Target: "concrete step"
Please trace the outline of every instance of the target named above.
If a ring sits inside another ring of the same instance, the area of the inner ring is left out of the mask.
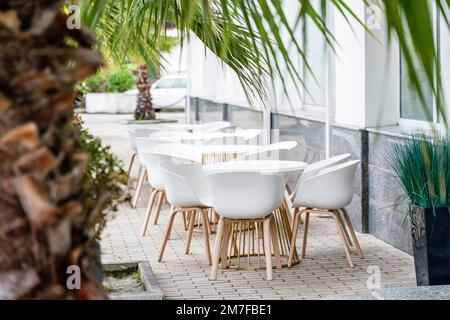
[[[431,286],[409,287],[384,288],[374,291],[372,295],[364,296],[344,296],[336,295],[327,297],[326,301],[327,300],[450,300],[450,285],[445,285],[441,286]]]

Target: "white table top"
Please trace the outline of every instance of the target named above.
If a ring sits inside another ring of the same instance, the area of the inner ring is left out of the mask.
[[[236,145],[230,144],[228,145],[212,145],[198,146],[199,150],[204,154],[211,153],[232,153],[245,154],[251,152],[256,152],[263,149],[264,147],[265,146],[255,145]]]
[[[150,135],[150,138],[162,139],[166,141],[175,142],[195,140],[205,140],[223,138],[240,136],[233,133],[215,132],[194,132],[172,131],[158,131]]]
[[[201,162],[203,155],[214,154],[227,154],[234,153],[238,156],[256,152],[263,148],[265,146],[253,145],[207,145],[203,146],[199,145],[181,144],[171,144],[163,145],[165,144],[155,147],[155,150],[157,152],[172,156],[180,157],[184,157],[190,159],[194,161]],[[167,146],[173,148],[164,148]]]
[[[211,173],[214,172],[249,172],[272,173],[290,173],[302,171],[307,165],[306,163],[298,161],[270,160],[252,160],[248,161],[234,161],[211,164],[203,166],[204,171]]]

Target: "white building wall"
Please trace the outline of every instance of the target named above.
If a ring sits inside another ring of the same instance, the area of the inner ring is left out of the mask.
[[[364,126],[365,118],[364,108],[365,102],[365,29],[356,22],[351,20],[350,25],[340,12],[334,11],[334,34],[337,42],[335,60],[335,121],[340,124],[362,127]],[[365,9],[363,2],[358,0],[347,1],[348,6],[362,19],[364,19]]]
[[[163,74],[166,75],[181,74],[185,74],[187,70],[187,57],[186,48],[183,48],[179,45],[175,47],[169,52],[162,54],[163,59],[162,63],[163,67]]]
[[[244,106],[248,105],[243,88],[241,86],[237,76],[233,70],[224,64],[207,48],[203,44],[198,38],[192,35],[188,45],[189,65],[188,77],[190,84],[190,96],[206,99],[220,103],[226,103]]]
[[[333,113],[331,117],[335,123],[360,128],[397,125],[400,117],[400,87],[399,48],[394,38],[389,45],[384,24],[384,17],[377,17],[381,26],[370,26],[374,37],[366,31],[364,27],[350,16],[350,24],[337,10],[331,11],[334,33],[336,40],[336,54],[331,53],[328,65],[331,66],[330,75],[330,109]],[[189,45],[191,58],[189,74],[191,96],[212,100],[216,102],[248,106],[244,92],[235,73],[216,58],[199,40],[193,37]],[[276,111],[301,117],[305,115],[302,95],[296,92],[303,91],[300,83],[294,82],[287,77],[287,89],[292,105],[283,90],[281,80],[274,79],[273,90],[269,93],[272,111]],[[441,30],[441,58],[445,101],[450,101],[450,59],[444,59],[450,52],[450,32],[445,26]],[[359,0],[347,0],[346,3],[363,22],[374,18],[372,12]],[[290,20],[294,19],[299,9],[296,1],[285,1],[285,12]],[[300,73],[302,73],[302,62],[295,49],[291,48],[292,59],[298,63]],[[324,108],[318,108],[316,114],[325,121]],[[299,29],[299,42],[301,34]]]

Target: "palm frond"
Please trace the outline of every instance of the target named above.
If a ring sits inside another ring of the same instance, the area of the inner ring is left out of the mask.
[[[85,24],[104,32],[104,43],[112,48],[117,49],[120,42],[125,38],[127,45],[118,50],[122,56],[129,51],[148,56],[165,36],[164,27],[167,21],[173,22],[179,31],[182,43],[194,34],[222,61],[235,71],[250,98],[256,97],[264,101],[267,96],[267,79],[280,79],[286,92],[287,79],[293,80],[299,87],[303,86],[303,78],[295,58],[290,51],[291,46],[297,52],[306,68],[310,69],[306,56],[297,31],[307,20],[319,29],[327,43],[333,51],[338,44],[326,21],[327,13],[332,7],[350,23],[355,21],[364,27],[370,35],[372,31],[364,26],[364,18],[353,12],[347,0],[318,0],[320,9],[313,5],[313,0],[297,0],[299,7],[294,24],[289,23],[281,0],[103,0],[80,0],[84,5],[83,20]],[[426,103],[423,89],[420,84],[419,76],[423,71],[437,101],[437,112],[443,122],[447,125],[440,79],[440,67],[434,34],[432,13],[434,5],[444,13],[444,20],[449,28],[449,20],[446,14],[450,7],[450,0],[360,0],[366,5],[375,5],[380,7],[385,14],[386,30],[390,39],[396,38],[402,50],[406,67],[409,73],[412,85],[426,110]]]

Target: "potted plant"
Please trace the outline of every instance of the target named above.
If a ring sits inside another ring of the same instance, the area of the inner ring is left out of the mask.
[[[388,156],[398,179],[410,202],[410,211],[414,258],[416,273],[417,285],[439,285],[450,284],[450,213],[449,209],[450,199],[450,141],[448,135],[442,135],[436,132],[427,133],[423,132],[416,132],[410,138],[396,144]]]

